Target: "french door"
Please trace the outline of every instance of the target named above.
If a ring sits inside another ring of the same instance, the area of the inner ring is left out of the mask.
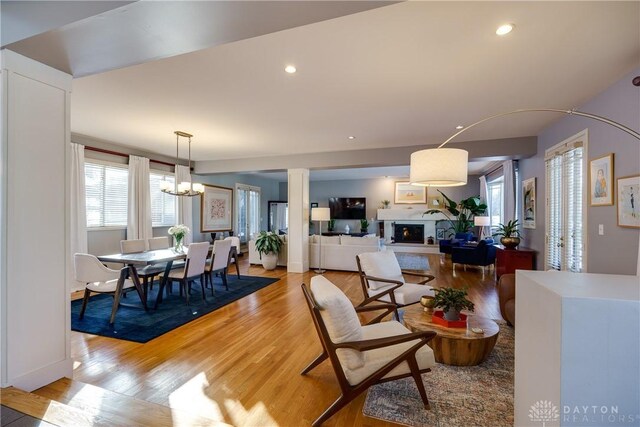
[[[237,203],[236,210],[236,225],[237,235],[240,239],[241,243],[247,243],[253,235],[259,233],[260,229],[260,188],[242,184],[236,184],[236,199]]]
[[[587,130],[586,130],[547,150],[545,154],[546,182],[546,216],[545,257],[545,269],[551,269],[576,272],[586,272],[586,241],[585,237],[586,221],[586,203],[584,191],[586,184],[585,174],[586,162]]]

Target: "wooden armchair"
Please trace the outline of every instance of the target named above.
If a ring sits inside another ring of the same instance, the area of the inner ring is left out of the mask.
[[[434,296],[433,288],[424,285],[435,279],[433,275],[402,270],[393,251],[381,251],[360,254],[356,256],[356,260],[364,297],[364,301],[358,305],[363,306],[373,301],[388,302],[396,306],[395,313],[396,318],[398,319],[397,307],[402,307],[419,302],[421,297],[425,295]],[[406,282],[404,275],[424,278],[416,283]]]
[[[355,308],[343,292],[321,275],[311,278],[311,291],[303,284],[302,289],[324,352],[308,365],[300,374],[305,375],[323,361],[329,358],[342,392],[338,399],[313,422],[314,427],[320,425],[372,385],[411,376],[415,381],[426,409],[430,409],[429,403],[422,379],[421,374],[429,371],[435,364],[434,352],[426,345],[437,333],[430,331],[412,333],[397,321],[391,321],[379,323],[382,318],[393,312],[395,307],[391,304],[381,304]],[[386,310],[362,327],[356,313],[381,309]]]

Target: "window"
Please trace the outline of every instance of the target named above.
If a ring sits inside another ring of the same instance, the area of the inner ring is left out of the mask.
[[[260,188],[241,184],[236,184],[237,216],[237,235],[242,243],[246,243],[251,237],[260,231]]]
[[[492,234],[496,231],[498,224],[503,223],[504,213],[504,200],[503,196],[504,190],[504,183],[503,176],[492,181],[487,184],[488,197],[489,201],[488,206]]]
[[[126,227],[127,223],[128,188],[128,170],[127,166],[92,160],[85,162],[86,213],[87,221],[87,227],[91,228],[104,227]]]
[[[585,149],[586,133],[582,133],[548,150],[545,157],[546,175],[546,238],[545,269],[567,270],[574,272],[581,272],[585,270],[584,262],[586,249],[583,237],[585,200],[583,192],[584,178]]]
[[[150,191],[151,201],[152,223],[152,227],[172,226],[176,224],[176,196],[171,195],[160,191],[160,182],[165,181],[170,182],[172,186],[175,185],[175,178],[173,174],[156,171],[150,171]]]

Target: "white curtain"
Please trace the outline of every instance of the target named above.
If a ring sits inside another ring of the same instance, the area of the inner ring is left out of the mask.
[[[177,196],[178,202],[177,212],[178,224],[182,224],[188,227],[191,231],[184,239],[184,244],[190,244],[193,240],[193,235],[194,231],[192,225],[192,197],[182,196]],[[187,182],[191,182],[191,176],[189,168],[186,166],[182,166],[176,165],[175,174],[176,183]]]
[[[486,176],[481,176],[479,177],[480,185],[480,202],[483,203],[487,204],[487,206],[489,206],[489,201],[487,197],[488,190]],[[489,215],[490,210],[491,209],[487,208],[485,215]]]
[[[74,253],[88,253],[86,221],[85,175],[84,146],[76,143],[71,143],[70,182],[70,254],[71,272],[74,272]],[[84,290],[85,284],[71,279],[71,291]],[[71,278],[75,277],[72,273]]]
[[[504,180],[504,214],[503,223],[506,223],[515,219],[516,199],[515,176],[514,163],[511,159],[502,164]]]
[[[143,157],[133,156],[129,156],[128,191],[128,207],[127,240],[140,239],[148,239],[153,237],[152,228],[151,205],[149,169],[149,159]]]

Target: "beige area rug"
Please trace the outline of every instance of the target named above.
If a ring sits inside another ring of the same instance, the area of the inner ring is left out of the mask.
[[[369,389],[363,409],[364,415],[383,420],[410,426],[446,427],[497,426],[513,426],[514,342],[514,329],[506,325],[505,321],[499,320],[500,334],[497,342],[489,358],[481,365],[469,367],[461,367],[438,364],[433,368],[431,373],[424,374],[423,378],[431,406],[431,410],[425,410],[413,379],[404,379],[374,386]]]

